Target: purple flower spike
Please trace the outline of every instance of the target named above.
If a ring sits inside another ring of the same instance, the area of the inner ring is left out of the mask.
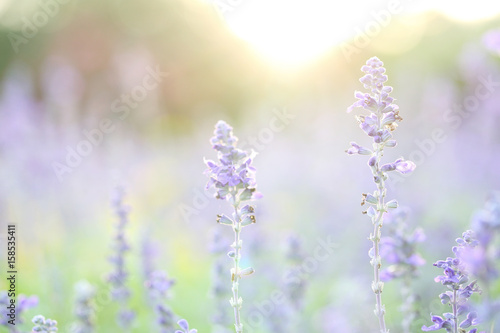
[[[205,173],[209,178],[206,189],[214,188],[216,191],[216,198],[225,200],[232,190],[255,188],[256,183],[255,178],[255,169],[251,164],[255,154],[254,152],[248,152],[235,148],[238,140],[232,133],[232,127],[223,121],[219,121],[215,127],[214,136],[210,141],[215,149],[218,153],[218,163],[211,160],[204,160],[208,168]]]
[[[387,333],[384,316],[386,308],[382,305],[381,296],[383,285],[381,279],[386,280],[402,276],[405,271],[394,270],[396,263],[387,270],[381,270],[382,260],[380,253],[381,228],[384,221],[384,215],[388,210],[397,208],[398,204],[396,200],[385,201],[387,190],[385,184],[387,173],[395,170],[404,174],[410,173],[415,168],[415,164],[410,161],[398,160],[393,163],[380,163],[385,148],[393,148],[398,144],[393,138],[392,132],[397,128],[397,123],[401,121],[398,105],[394,104],[394,98],[389,96],[394,88],[384,85],[388,78],[383,62],[376,57],[371,57],[361,69],[364,74],[360,81],[368,92],[355,91],[354,97],[358,100],[346,109],[348,113],[360,107],[366,113],[356,116],[360,128],[371,140],[373,144],[373,150],[364,148],[356,143],[351,142],[351,148],[345,150],[347,154],[371,155],[368,162],[377,190],[372,194],[365,194],[362,205],[366,203],[370,205],[363,213],[370,217],[374,226],[374,231],[369,238],[372,242],[373,246],[369,253],[371,258],[370,262],[374,268],[374,280],[372,284],[372,290],[375,294],[376,302],[375,315],[378,317],[380,332]],[[423,262],[419,256],[409,257],[400,262],[408,262],[410,266],[415,266]]]
[[[465,328],[477,325],[478,321],[476,312],[470,312],[469,298],[475,293],[479,293],[480,291],[475,281],[470,282],[468,267],[464,265],[461,259],[462,254],[467,252],[472,249],[476,248],[479,244],[473,232],[469,230],[463,233],[462,237],[456,240],[457,245],[452,249],[456,256],[455,258],[449,258],[437,261],[434,266],[444,269],[444,275],[436,276],[435,281],[441,283],[449,289],[444,293],[440,294],[441,303],[447,305],[451,306],[453,313],[445,313],[443,316],[449,320],[451,326],[445,327],[443,322],[442,328],[446,328],[449,332],[466,332]],[[440,320],[433,316],[431,320],[436,324],[429,327],[423,325],[422,330],[425,331],[437,330],[441,328],[439,326]],[[465,313],[467,318],[458,325],[459,319]],[[478,330],[472,329],[468,332],[475,332]],[[457,330],[458,326],[462,330]],[[453,326],[453,331],[449,330]]]
[[[220,213],[216,222],[233,228],[235,240],[231,246],[234,250],[230,252],[229,257],[233,259],[234,265],[230,272],[232,289],[232,296],[229,303],[234,308],[236,333],[243,333],[243,326],[240,316],[240,312],[243,302],[239,294],[238,286],[241,278],[253,273],[254,269],[250,267],[240,268],[242,241],[240,235],[242,228],[256,223],[253,206],[242,204],[246,201],[261,198],[261,194],[256,191],[255,169],[251,164],[256,153],[242,150],[236,148],[237,139],[232,132],[232,127],[223,121],[219,121],[215,127],[214,136],[211,140],[214,149],[217,150],[218,162],[207,160],[205,162],[208,168],[205,172],[209,178],[207,189],[214,188],[216,192],[216,198],[229,201],[233,207],[234,211],[230,217]],[[362,152],[362,147],[352,144],[357,153]],[[192,330],[189,333],[197,332]],[[188,333],[188,328],[184,331]]]

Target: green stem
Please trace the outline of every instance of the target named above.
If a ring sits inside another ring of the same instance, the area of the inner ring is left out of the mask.
[[[378,215],[373,222],[374,228],[373,234],[371,238],[373,244],[374,254],[372,261],[374,277],[373,285],[373,289],[376,299],[376,304],[375,313],[379,321],[380,333],[388,333],[384,319],[385,311],[382,301],[381,295],[383,287],[383,282],[380,281],[380,276],[381,260],[379,247],[381,235],[381,229],[383,222],[383,215],[385,211],[385,184],[382,173],[379,168],[379,163],[382,153],[383,145],[377,144],[376,154],[377,160],[373,173],[374,177],[378,177],[378,182],[377,186],[378,190],[378,200],[377,207]]]
[[[458,333],[458,317],[457,298],[457,291],[455,288],[453,291],[453,302],[452,307],[453,307],[454,325],[454,333]]]
[[[232,194],[235,219],[233,228],[235,235],[235,240],[233,246],[235,252],[234,259],[234,265],[232,275],[232,287],[233,297],[231,303],[234,309],[235,323],[235,327],[236,333],[243,333],[243,326],[241,322],[240,315],[240,310],[242,306],[241,302],[239,295],[239,279],[240,281],[239,270],[240,272],[239,264],[241,253],[241,241],[240,236],[241,228],[241,220],[238,212],[238,208],[239,204],[236,200],[236,195]]]

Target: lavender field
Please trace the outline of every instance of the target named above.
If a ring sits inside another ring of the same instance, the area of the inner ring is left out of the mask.
[[[402,1],[360,1],[335,5],[325,1],[199,0],[102,1],[54,0],[2,1],[0,11],[0,333],[48,332],[79,333],[115,332],[202,333],[360,332],[405,333],[432,331],[455,333],[500,332],[500,6],[483,1],[471,4]]]

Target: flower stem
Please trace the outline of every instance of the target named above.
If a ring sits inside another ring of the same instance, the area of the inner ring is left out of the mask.
[[[378,200],[377,207],[378,215],[373,223],[374,227],[373,234],[371,238],[374,250],[372,262],[374,274],[374,279],[372,288],[376,297],[376,304],[375,313],[379,320],[379,325],[381,333],[387,333],[387,330],[384,317],[385,313],[385,309],[382,303],[381,295],[383,287],[383,282],[380,281],[380,275],[381,261],[379,245],[381,237],[381,229],[383,222],[383,215],[385,211],[385,205],[384,200],[386,191],[385,188],[385,184],[383,174],[379,167],[379,161],[382,155],[383,145],[377,143],[377,148],[376,152],[377,156],[377,161],[373,173],[374,177],[378,178],[377,189],[378,187]]]
[[[241,322],[240,315],[240,310],[242,306],[242,301],[239,296],[239,281],[240,277],[239,272],[239,263],[241,254],[240,252],[242,243],[240,238],[241,226],[241,220],[238,211],[239,202],[237,202],[235,194],[232,195],[233,200],[234,212],[235,216],[233,229],[235,236],[235,240],[233,246],[235,254],[234,257],[234,266],[232,274],[232,286],[233,298],[231,299],[231,303],[234,309],[235,323],[235,327],[236,333],[243,333],[243,326]]]
[[[453,307],[454,325],[454,333],[458,333],[458,318],[457,299],[457,291],[458,290],[454,289],[453,294]]]

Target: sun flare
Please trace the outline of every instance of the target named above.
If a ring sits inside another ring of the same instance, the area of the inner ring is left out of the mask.
[[[301,66],[313,61],[333,48],[341,42],[352,38],[369,23],[376,20],[375,16],[382,11],[390,12],[391,5],[394,10],[390,15],[390,20],[401,18],[400,14],[420,13],[431,10],[440,12],[453,19],[464,21],[473,21],[492,17],[500,12],[500,4],[485,0],[477,0],[482,4],[472,6],[454,1],[446,0],[437,3],[430,1],[392,0],[388,1],[372,0],[338,2],[319,0],[300,1],[280,0],[204,0],[214,4],[232,32],[247,42],[268,61],[279,67],[291,68]]]

